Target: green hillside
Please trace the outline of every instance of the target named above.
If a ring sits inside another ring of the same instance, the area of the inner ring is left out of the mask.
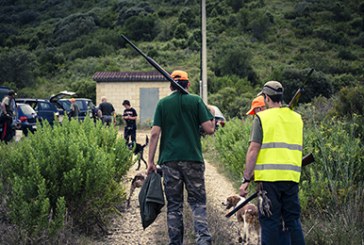
[[[92,97],[95,101],[95,84],[91,77],[97,71],[129,71],[152,70],[153,68],[121,40],[120,34],[124,34],[167,70],[178,68],[186,69],[190,74],[194,92],[198,92],[198,83],[200,75],[200,2],[195,0],[142,1],[138,0],[105,0],[101,1],[81,0],[2,0],[0,4],[0,83],[16,88],[21,96],[47,97],[52,93],[67,89],[74,90],[81,96]],[[303,81],[310,68],[314,68],[315,72],[305,84],[306,92],[302,99],[304,103],[319,95],[330,97],[345,86],[363,85],[364,35],[364,3],[359,0],[342,1],[312,0],[301,1],[283,0],[209,0],[207,4],[208,75],[210,100],[227,111],[229,116],[240,116],[263,83],[268,80],[277,79],[283,82],[286,89],[286,103]]]

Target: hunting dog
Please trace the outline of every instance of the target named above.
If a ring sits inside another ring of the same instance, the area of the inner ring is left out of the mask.
[[[136,170],[139,170],[141,165],[141,161],[143,161],[145,165],[146,169],[147,167],[147,163],[143,156],[144,154],[144,148],[148,145],[149,141],[149,139],[147,135],[146,138],[146,143],[144,145],[138,144],[140,143],[131,142],[127,145],[129,149],[129,150],[133,150],[133,154],[138,157],[138,166]]]
[[[145,172],[140,172],[136,174],[132,180],[130,189],[129,196],[127,200],[127,208],[131,207],[130,206],[130,203],[132,195],[136,188],[139,188],[143,186],[144,182],[147,177],[147,173]],[[159,167],[161,166],[157,166],[157,173],[161,176],[163,176],[162,171],[163,170]]]
[[[239,228],[239,243],[244,242],[242,243],[251,245],[256,244],[260,244],[259,237],[260,229],[258,217],[258,209],[256,205],[252,203],[249,203],[243,207],[236,212],[236,216],[237,218],[238,224],[243,224],[243,237],[240,232],[241,228]],[[231,195],[226,198],[225,202],[222,203],[227,209],[234,208],[240,203],[246,199],[238,195]]]
[[[128,199],[127,200],[127,206],[129,209],[130,205],[130,201],[134,191],[136,188],[140,188],[143,184],[147,176],[146,173],[137,173],[132,180],[131,185],[131,186]]]

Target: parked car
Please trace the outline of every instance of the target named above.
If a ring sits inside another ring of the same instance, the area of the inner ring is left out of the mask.
[[[78,119],[82,121],[88,116],[93,119],[96,115],[95,116],[96,111],[96,107],[92,101],[91,99],[85,98],[75,98],[76,102],[77,105],[80,111],[79,114]],[[67,114],[70,112],[71,101],[70,103],[69,99],[61,99],[57,102],[66,110]]]
[[[36,111],[38,116],[40,120],[47,120],[51,126],[52,124],[53,126],[55,118],[57,121],[62,122],[65,110],[65,108],[63,108],[62,104],[61,104],[57,102],[65,96],[72,96],[76,93],[65,91],[60,92],[60,93],[53,95],[48,99],[23,98],[17,98],[16,101],[18,103],[23,103],[28,104]]]
[[[218,130],[219,127],[223,127],[225,126],[225,122],[226,120],[223,114],[220,109],[216,106],[211,105],[211,107],[213,107],[215,111],[215,131]]]
[[[37,113],[35,111],[30,105],[21,103],[17,103],[17,120],[18,128],[20,128],[25,136],[27,136],[29,131],[33,134],[35,132],[37,127],[36,124],[38,117]]]

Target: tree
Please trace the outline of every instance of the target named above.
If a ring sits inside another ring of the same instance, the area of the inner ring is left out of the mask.
[[[30,87],[34,85],[35,81],[35,77],[37,73],[36,66],[37,68],[37,63],[34,55],[26,50],[18,49],[3,49],[0,53],[0,83],[8,82],[15,83],[18,88]]]
[[[215,66],[215,73],[217,76],[232,75],[236,75],[242,78],[247,78],[254,86],[257,81],[257,76],[255,72],[252,67],[251,62],[252,56],[251,52],[244,47],[244,44],[237,43],[231,43],[229,42],[218,47],[216,52],[214,56],[214,60],[216,61]]]
[[[156,17],[153,15],[149,15],[145,16],[134,16],[128,19],[125,24],[125,27],[127,31],[129,37],[134,40],[140,40],[149,41],[153,40],[156,36],[157,35],[156,26]]]

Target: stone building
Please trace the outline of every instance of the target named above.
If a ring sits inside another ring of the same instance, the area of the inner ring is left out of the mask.
[[[156,106],[159,100],[160,99],[166,96],[171,92],[169,86],[169,81],[162,76],[159,72],[155,71],[149,72],[96,72],[93,76],[93,78],[96,82],[96,106],[101,102],[101,96],[106,96],[108,101],[113,104],[117,114],[122,114],[124,110],[122,103],[125,100],[129,100],[133,108],[135,108],[138,114],[138,118],[137,123],[144,124],[149,124],[153,119]]]

